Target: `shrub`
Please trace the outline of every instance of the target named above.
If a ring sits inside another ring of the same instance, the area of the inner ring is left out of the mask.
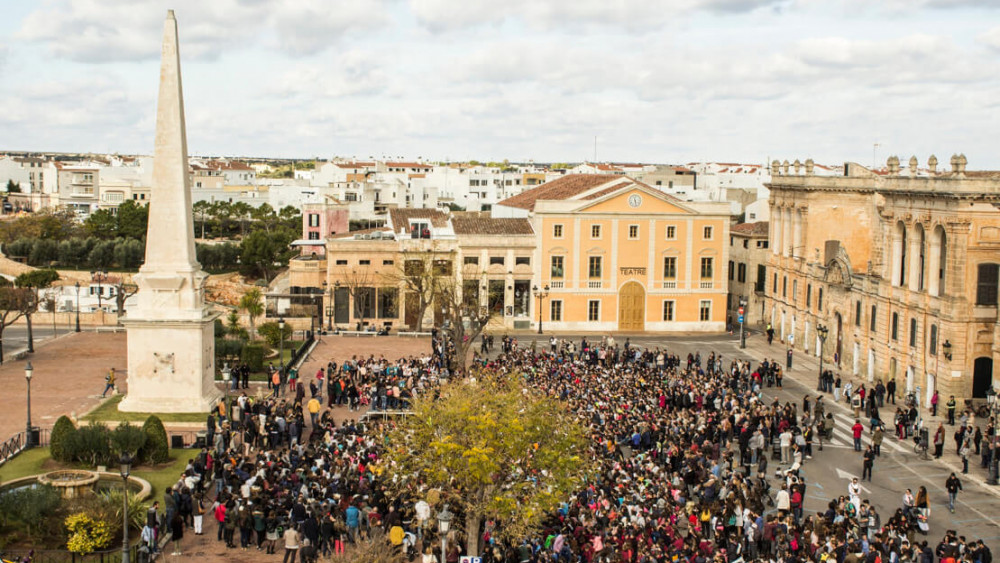
[[[4,521],[15,520],[24,524],[27,529],[29,535],[38,531],[37,527],[51,514],[59,508],[61,501],[61,497],[58,491],[50,485],[42,485],[34,487],[18,489],[0,495],[0,514]]]
[[[141,428],[133,425],[126,421],[121,423],[117,428],[111,432],[110,438],[111,442],[111,450],[118,454],[127,453],[131,456],[135,457],[147,441],[147,436]]]
[[[248,366],[251,371],[262,371],[264,364],[265,348],[258,344],[247,344],[242,349],[240,357],[242,362]]]
[[[66,518],[65,525],[70,535],[66,546],[72,553],[87,554],[107,546],[113,538],[113,534],[108,525],[102,521],[96,521],[84,513],[76,513]]]
[[[153,414],[147,418],[142,427],[142,431],[146,436],[146,440],[140,455],[141,459],[153,464],[166,462],[169,458],[169,446],[165,429],[160,419]]]
[[[102,465],[112,461],[110,444],[111,432],[106,425],[92,420],[88,425],[78,428],[70,441],[73,459],[87,463],[92,466]]]
[[[277,322],[268,322],[260,325],[257,329],[258,335],[263,336],[268,344],[273,347],[279,347],[280,341],[280,336],[282,332],[284,333],[284,340],[288,341],[291,337],[293,333],[291,326],[286,323],[284,331],[281,331]]]
[[[216,357],[224,361],[230,361],[237,360],[241,358],[244,345],[242,341],[229,339],[217,338],[215,341],[215,349]],[[221,364],[223,362],[217,362]]]
[[[72,461],[75,452],[70,448],[73,435],[76,431],[76,427],[73,423],[67,416],[63,415],[56,422],[50,434],[50,452],[53,458],[58,461],[65,462]]]

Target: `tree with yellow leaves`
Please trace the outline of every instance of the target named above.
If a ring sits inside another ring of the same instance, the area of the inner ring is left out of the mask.
[[[412,490],[416,483],[441,491],[441,498],[464,515],[468,554],[478,556],[481,525],[489,518],[498,524],[493,534],[501,540],[516,541],[523,537],[578,489],[591,466],[585,430],[561,402],[531,390],[519,375],[486,374],[483,378],[451,382],[441,390],[440,398],[423,397],[413,401],[413,415],[406,418],[389,434],[387,452],[382,468],[387,475],[392,475],[399,490]]]

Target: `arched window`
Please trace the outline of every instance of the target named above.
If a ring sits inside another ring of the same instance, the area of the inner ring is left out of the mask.
[[[898,257],[899,263],[899,277],[897,286],[906,286],[907,274],[907,233],[905,225],[900,221],[897,226],[901,243],[899,246],[900,252]]]

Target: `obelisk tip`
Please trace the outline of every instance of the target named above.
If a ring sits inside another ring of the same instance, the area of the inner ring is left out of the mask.
[[[175,19],[175,17],[174,10],[170,9],[167,12],[167,19],[170,20]]]

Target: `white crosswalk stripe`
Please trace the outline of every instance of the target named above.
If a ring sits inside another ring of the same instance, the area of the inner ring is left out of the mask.
[[[855,420],[846,414],[834,413],[835,430],[834,433],[834,441],[837,441],[838,436],[844,440],[853,448],[853,433],[852,428]],[[890,451],[902,453],[910,451],[906,446],[906,441],[901,445],[895,437],[895,433],[887,429],[884,435],[882,445],[883,452]],[[862,435],[862,443],[864,447],[871,444],[871,436],[868,429],[868,425],[863,422],[865,429]]]

